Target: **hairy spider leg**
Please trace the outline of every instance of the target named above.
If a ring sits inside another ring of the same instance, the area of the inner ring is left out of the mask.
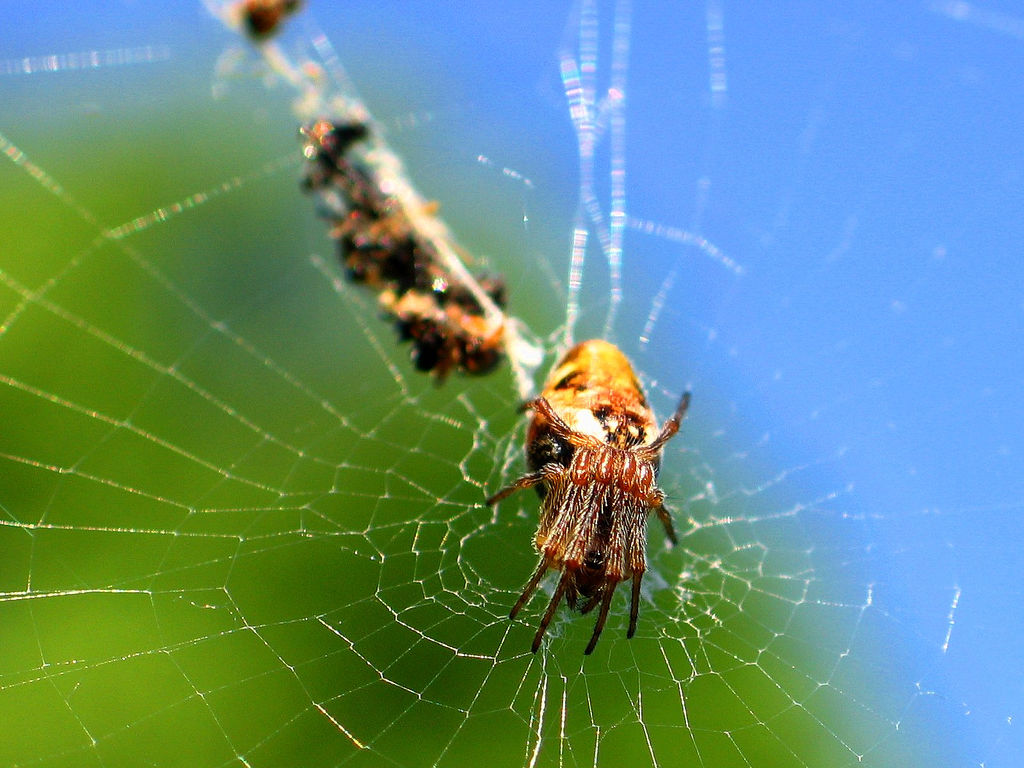
[[[603,593],[597,593],[590,598],[582,607],[580,610],[581,614],[585,615],[592,611],[603,598]]]
[[[567,587],[569,579],[572,574],[572,570],[565,569],[546,610],[532,644],[531,649],[533,653],[536,653],[541,645],[542,639],[550,622]]]
[[[632,579],[632,588],[629,627],[627,633],[627,639],[631,639],[635,633],[639,608],[639,601],[642,579],[644,572],[643,570],[638,570],[634,572]]]
[[[651,444],[642,450],[653,459],[657,453],[677,432],[689,406],[691,395],[688,390],[681,397],[675,412],[664,424],[659,434]],[[652,501],[652,506],[664,528],[667,536],[673,545],[679,544],[669,511],[664,505],[664,496],[659,492],[658,497]]]
[[[511,484],[503,488],[486,500],[486,505],[492,506],[519,490],[531,487],[537,484],[543,480],[545,476],[543,468],[536,472],[527,474],[519,478]]]
[[[524,475],[486,500],[486,505],[492,506],[517,491],[531,487],[544,480],[551,482],[564,473],[565,469],[557,465],[547,464],[538,471]]]
[[[552,430],[561,437],[578,447],[603,447],[604,443],[589,435],[583,435],[572,429],[552,407],[546,397],[540,396],[524,404],[524,409],[531,409],[543,416],[550,424]]]
[[[610,577],[605,587],[603,597],[601,601],[601,608],[594,629],[592,636],[584,652],[586,655],[590,655],[594,649],[605,625],[611,602],[618,580]],[[590,602],[592,603],[597,599],[596,598]]]
[[[675,412],[664,424],[659,434],[652,443],[644,448],[644,452],[652,456],[658,452],[677,432],[688,408],[690,400],[690,392],[686,391],[682,396]]]
[[[541,559],[540,564],[509,613],[509,618],[514,619],[523,606],[527,603],[546,573],[550,566],[550,557],[546,556]]]
[[[674,529],[674,525],[668,510],[663,503],[655,507],[655,511],[666,532],[666,535],[673,545],[678,544],[677,536]]]
[[[549,421],[556,430],[567,435],[573,431],[571,429],[557,412],[555,412],[546,398],[542,396],[539,396],[522,404],[522,410],[533,410],[541,413]]]

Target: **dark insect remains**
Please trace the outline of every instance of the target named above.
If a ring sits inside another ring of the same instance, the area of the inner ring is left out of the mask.
[[[495,368],[504,356],[502,324],[488,317],[472,291],[455,277],[440,258],[429,238],[417,230],[417,225],[395,196],[389,194],[374,168],[363,159],[372,139],[370,127],[362,121],[336,124],[323,119],[304,128],[306,165],[305,189],[317,192],[324,203],[324,216],[332,222],[331,234],[338,243],[340,259],[348,279],[376,290],[383,314],[394,321],[400,340],[412,342],[412,361],[417,369],[433,373],[440,383],[452,370],[472,374],[484,374]],[[504,281],[500,276],[477,276],[477,284],[499,309],[506,304]],[[424,210],[420,219],[434,222],[432,210]]]

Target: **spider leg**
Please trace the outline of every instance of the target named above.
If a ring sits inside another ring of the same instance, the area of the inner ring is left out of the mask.
[[[532,644],[531,649],[533,653],[537,652],[541,644],[542,639],[550,622],[565,591],[572,573],[571,569],[565,569],[546,610]]]
[[[537,415],[542,416],[547,421],[552,432],[576,446],[599,446],[604,444],[591,436],[579,433],[568,425],[564,420],[552,407],[546,398],[539,397],[524,404],[524,408],[533,409]]]
[[[485,501],[488,506],[492,506],[516,491],[534,486],[543,481],[554,483],[566,472],[565,468],[558,464],[550,463],[545,465],[535,472],[523,475],[511,484],[503,488]]]
[[[566,590],[565,597],[566,604],[569,606],[570,610],[577,610],[577,602],[580,595],[575,583],[571,580]]]
[[[678,542],[673,523],[668,509],[662,504],[655,508],[656,513],[665,530],[667,536],[674,546],[679,543]]]
[[[541,396],[529,401],[522,406],[524,410],[531,409],[542,416],[550,423],[552,428],[563,436],[567,436],[573,431],[563,419],[552,407],[546,398]]]
[[[550,560],[548,557],[544,557],[528,583],[509,613],[509,618],[514,619],[517,614],[528,601],[536,589],[549,568]]]
[[[601,607],[592,636],[584,652],[586,655],[590,655],[595,648],[604,626],[608,615],[611,600],[613,596],[617,581],[611,578],[605,586],[603,598],[601,602]]]
[[[629,627],[627,633],[627,638],[632,638],[635,633],[639,608],[639,602],[641,582],[644,572],[639,570],[634,572],[633,576]]]
[[[516,491],[534,486],[543,480],[545,476],[543,470],[524,475],[509,485],[503,488],[486,500],[487,505],[492,506]]]
[[[646,451],[654,455],[667,442],[677,433],[681,422],[684,417],[689,405],[690,399],[690,392],[686,391],[682,396],[675,412],[664,424],[659,434],[651,444],[646,447]]]
[[[540,398],[539,397],[530,400],[526,400],[520,403],[517,409],[518,412],[523,413],[536,407],[537,402]]]
[[[585,615],[591,611],[602,600],[602,595],[599,593],[592,596],[581,608],[580,613]]]

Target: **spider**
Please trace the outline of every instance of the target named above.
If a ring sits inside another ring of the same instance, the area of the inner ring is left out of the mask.
[[[539,565],[509,613],[512,620],[532,596],[549,568],[562,572],[530,648],[535,654],[561,600],[585,614],[601,604],[597,620],[585,654],[591,654],[602,632],[617,584],[627,579],[633,579],[627,639],[636,631],[641,583],[645,571],[646,523],[649,513],[655,511],[671,543],[678,543],[662,490],[656,484],[663,446],[676,434],[690,402],[690,392],[683,393],[674,414],[657,430],[655,418],[629,361],[616,346],[601,340],[590,340],[573,347],[551,373],[541,395],[522,407],[533,412],[526,443],[527,462],[531,470],[486,500],[492,506],[520,489],[535,487],[542,500],[535,545],[541,556]]]

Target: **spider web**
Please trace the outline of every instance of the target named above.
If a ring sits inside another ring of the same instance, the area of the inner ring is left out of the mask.
[[[0,268],[0,570],[0,765],[646,765],[671,766],[1012,765],[1021,750],[1020,536],[1021,482],[1019,189],[1020,19],[967,3],[924,5],[902,18],[876,7],[790,9],[791,17],[711,2],[687,8],[468,4],[315,6],[289,22],[280,46],[298,61],[334,47],[426,196],[437,200],[473,263],[506,274],[512,312],[540,337],[550,364],[569,337],[608,336],[633,358],[661,417],[686,387],[695,395],[681,434],[667,447],[661,481],[674,509],[679,547],[650,527],[650,567],[636,636],[628,642],[622,596],[592,657],[582,656],[592,622],[562,611],[538,655],[529,653],[540,598],[510,623],[506,614],[532,570],[536,500],[522,493],[492,511],[481,500],[523,470],[519,396],[510,370],[434,385],[416,372],[368,293],[342,281],[324,223],[300,188],[293,92],[199,5],[163,10],[113,3],[10,19],[0,70],[3,240]]]

